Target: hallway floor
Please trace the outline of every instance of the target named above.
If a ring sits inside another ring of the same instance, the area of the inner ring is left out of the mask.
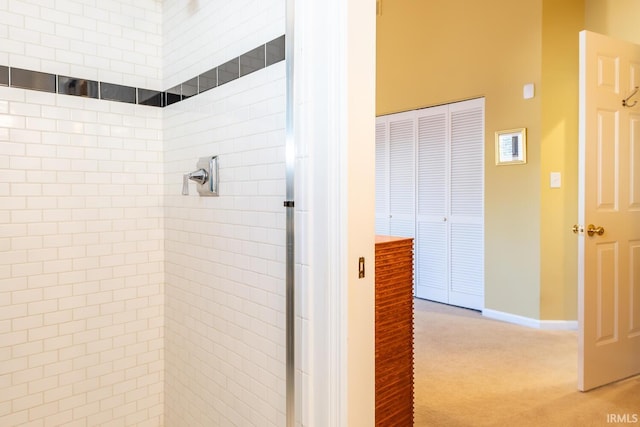
[[[544,331],[484,318],[479,312],[416,299],[414,305],[415,321],[415,425],[445,427],[472,426],[611,426],[622,420],[630,421],[619,425],[640,425],[640,376],[584,393],[577,391],[577,337],[575,331]]]

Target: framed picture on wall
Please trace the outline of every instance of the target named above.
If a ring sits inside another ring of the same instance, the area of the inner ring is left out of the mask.
[[[504,165],[523,164],[527,162],[526,153],[526,128],[519,128],[507,130],[499,131],[495,133],[495,157],[497,165]]]

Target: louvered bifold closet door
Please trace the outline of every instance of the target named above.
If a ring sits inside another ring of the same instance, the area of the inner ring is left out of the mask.
[[[389,149],[388,120],[386,116],[376,118],[375,147],[376,151],[375,164],[375,228],[376,235],[389,235],[390,231],[389,218],[390,214],[389,207]]]
[[[416,279],[415,296],[448,304],[448,281],[448,208],[448,106],[440,106],[417,111],[417,146],[416,150],[417,178],[416,235],[415,243],[416,253]]]
[[[450,274],[449,303],[455,305],[476,309],[484,309],[484,102],[484,98],[450,105],[451,124],[450,175],[450,214],[449,218],[450,234]]]
[[[376,124],[376,233],[415,238],[415,293],[417,297],[475,309],[484,309],[484,98],[379,117]]]
[[[389,130],[389,234],[394,236],[409,237],[415,237],[415,112],[410,112],[392,115],[388,122]]]

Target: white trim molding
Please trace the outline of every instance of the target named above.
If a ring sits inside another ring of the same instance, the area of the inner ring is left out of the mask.
[[[298,376],[296,425],[337,427],[375,424],[374,270],[375,156],[374,136],[375,122],[375,35],[375,11],[368,0],[329,0],[322,2],[296,2],[294,33],[295,76],[293,117],[296,154],[295,192],[296,226],[296,290],[300,326],[296,324],[296,335],[299,339]],[[358,277],[358,259],[365,256],[369,265],[365,279]]]
[[[542,330],[578,330],[578,320],[540,320],[495,310],[487,309],[483,309],[482,314],[483,316],[491,319]]]

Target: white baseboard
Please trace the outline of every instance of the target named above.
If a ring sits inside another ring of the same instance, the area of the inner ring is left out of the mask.
[[[578,330],[578,322],[571,320],[540,320],[526,317],[504,312],[488,309],[482,309],[482,316],[492,319],[506,322],[520,325],[532,328],[544,330]]]

